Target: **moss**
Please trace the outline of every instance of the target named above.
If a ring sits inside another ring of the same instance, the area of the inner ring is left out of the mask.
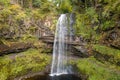
[[[102,55],[103,55],[104,58],[106,58],[107,56],[108,60],[107,58],[108,61],[113,63],[116,64],[120,62],[120,50],[116,49],[115,49],[101,45],[97,44],[98,45],[94,45],[93,48],[93,49]],[[96,52],[96,54],[97,54],[97,53]]]
[[[111,55],[115,57],[120,58],[120,50],[115,49],[101,45],[98,44],[93,46],[94,49],[102,54],[104,54]]]
[[[43,49],[42,48],[41,53],[52,53],[52,49]]]
[[[20,76],[26,74],[30,72],[36,72],[41,71],[45,69],[45,65],[46,67],[50,62],[50,56],[49,56],[45,54],[41,54],[40,55],[39,50],[35,49],[30,49],[25,52],[20,53],[13,58],[15,59],[11,59],[9,56],[8,58],[9,54],[8,56],[0,57],[0,80],[12,79],[18,76]]]
[[[120,74],[119,76],[120,72],[120,69],[116,69],[116,66],[113,66],[108,64],[104,64],[96,60],[95,58],[91,57],[89,58],[79,59],[77,62],[78,71],[82,73],[83,74],[85,74],[89,76],[88,79],[89,80],[119,80],[120,78]]]

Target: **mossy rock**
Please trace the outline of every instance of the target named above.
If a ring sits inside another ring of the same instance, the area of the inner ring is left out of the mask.
[[[119,65],[120,67],[120,50],[111,48],[103,45],[102,45],[97,44],[93,46],[93,50],[95,51],[95,56],[98,60],[103,61],[101,62],[107,61],[113,64]]]
[[[120,74],[119,76],[120,72],[120,67],[115,66],[108,63],[104,64],[98,61],[93,57],[89,57],[91,58],[85,58],[79,59],[76,63],[76,65],[78,69],[79,73],[84,74],[85,74],[89,77],[88,78],[87,80],[119,80],[120,78]]]
[[[44,70],[46,66],[50,63],[51,59],[50,61],[50,56],[47,55],[42,53],[43,54],[39,53],[39,50],[35,49],[30,49],[26,51],[15,55],[14,56],[10,55],[8,55],[0,57],[0,80],[5,80],[9,79],[12,80],[16,77],[24,75],[30,73],[36,72],[40,71],[39,72]]]

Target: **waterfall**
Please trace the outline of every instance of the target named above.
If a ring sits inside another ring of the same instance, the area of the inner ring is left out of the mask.
[[[68,65],[67,66],[68,62],[67,56],[68,54],[68,47],[67,42],[70,42],[72,39],[74,32],[73,27],[72,29],[73,25],[74,22],[72,18],[72,13],[71,15],[65,14],[61,14],[61,15],[58,20],[56,28],[54,43],[53,50],[53,57],[51,70],[51,74],[50,74],[51,76],[65,74],[69,74],[71,70],[70,69]]]

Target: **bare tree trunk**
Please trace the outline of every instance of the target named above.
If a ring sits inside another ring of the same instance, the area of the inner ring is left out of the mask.
[[[29,3],[29,8],[32,9],[32,0],[30,0]]]
[[[20,3],[23,8],[24,5],[24,0],[20,0],[22,1]]]

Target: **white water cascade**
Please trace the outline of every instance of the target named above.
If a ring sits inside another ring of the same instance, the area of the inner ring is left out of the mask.
[[[53,58],[52,63],[51,72],[50,76],[55,76],[63,74],[70,74],[71,72],[70,68],[69,67],[68,65],[67,67],[68,61],[67,57],[68,53],[68,47],[67,43],[71,41],[74,33],[73,30],[72,26],[74,22],[72,19],[72,13],[71,15],[65,14],[61,14],[61,15],[58,20],[58,23],[57,23],[55,36],[53,50]]]

